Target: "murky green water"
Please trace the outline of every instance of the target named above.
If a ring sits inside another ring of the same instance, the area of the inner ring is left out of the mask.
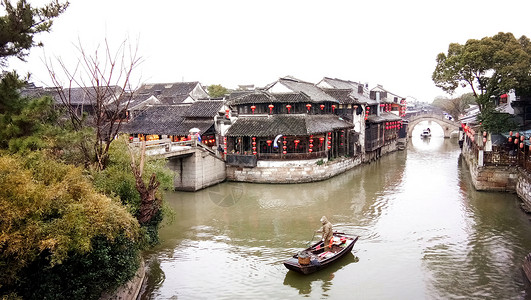
[[[476,192],[470,182],[470,177],[460,158],[460,150],[455,139],[443,139],[436,128],[432,128],[434,136],[429,140],[421,140],[415,132],[406,150],[388,155],[376,162],[365,165],[323,182],[293,185],[278,185],[225,183],[194,193],[175,192],[167,195],[167,200],[176,212],[175,222],[161,231],[162,244],[145,256],[151,263],[149,282],[142,299],[341,299],[525,299],[531,291],[520,268],[524,257],[531,249],[531,223],[528,216],[520,210],[518,198],[514,194]],[[326,215],[337,229],[361,236],[351,254],[332,266],[317,273],[305,276],[287,270],[281,263],[309,243],[322,215]]]

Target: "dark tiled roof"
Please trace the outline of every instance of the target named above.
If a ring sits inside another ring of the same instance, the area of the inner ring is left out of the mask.
[[[161,104],[166,105],[170,105],[182,103],[190,96],[187,94],[184,95],[168,96],[159,96],[153,95],[156,97],[161,101]]]
[[[198,82],[177,82],[173,83],[164,83],[144,84],[134,92],[140,95],[145,95],[154,96],[161,101],[162,105],[170,105],[177,104],[181,103],[189,97],[192,97],[192,93],[196,87],[201,84]],[[208,97],[205,91],[203,96]]]
[[[198,119],[194,120],[190,119],[184,119],[182,123],[175,129],[174,133],[171,134],[176,135],[184,136],[189,134],[190,129],[194,128],[198,128],[200,133],[205,133],[208,129],[214,125],[214,120],[212,119]]]
[[[182,106],[153,106],[146,109],[131,121],[123,127],[123,131],[129,133],[157,134],[174,135],[176,130],[184,120],[183,114],[186,110],[186,108]]]
[[[229,105],[253,104],[268,103],[305,103],[312,102],[310,98],[305,94],[301,92],[285,93],[270,93],[266,91],[256,90],[251,93],[245,94],[241,96],[231,99],[226,103]]]
[[[137,93],[142,94],[148,94],[157,96],[159,95],[164,97],[165,96],[187,95],[191,93],[195,87],[200,83],[198,82],[178,82],[174,83],[163,83],[147,84],[143,84],[139,89],[138,87]]]
[[[217,114],[221,109],[223,105],[224,101],[216,101],[200,100],[191,104],[188,108],[184,114],[186,118],[187,117],[198,118],[196,117],[208,118],[212,118],[217,115]]]
[[[349,80],[344,80],[335,78],[325,77],[323,79],[324,83],[325,82],[337,89],[351,89],[357,92],[360,83],[353,82]]]
[[[97,95],[104,96],[107,101],[112,102],[116,100],[116,97],[119,97],[122,92],[122,88],[118,86],[111,86],[107,87],[103,86],[97,87],[91,86],[93,87],[88,87],[80,88],[82,87],[61,89],[53,88],[31,87],[20,90],[23,97],[32,97],[30,98],[41,97],[47,95],[53,97],[56,103],[62,103],[61,97],[59,95],[59,90],[69,100],[71,105],[92,105]]]
[[[145,94],[141,94],[139,95],[135,93],[131,99],[128,106],[130,109],[140,105],[150,98],[151,96],[152,95]]]
[[[391,113],[382,113],[381,116],[386,121],[398,121],[402,120],[402,118],[395,114]]]
[[[337,116],[333,115],[326,115],[322,116],[318,115],[310,115],[307,121],[308,132],[309,134],[320,133],[330,131],[337,129],[346,128],[353,128],[354,126],[353,124],[345,121]]]
[[[228,130],[226,136],[259,136],[264,137],[271,136],[275,136],[279,134],[286,135],[306,135],[326,132],[341,128],[351,128],[354,126],[334,115],[277,115],[270,117],[266,116],[254,117],[240,117]]]
[[[369,115],[367,119],[369,122],[374,123],[381,123],[385,121],[386,121],[386,119],[380,116],[374,115]]]
[[[95,101],[96,97],[104,97],[107,101],[112,102],[116,100],[115,97],[119,96],[122,91],[121,87],[117,86],[111,86],[107,87],[103,86],[97,87],[92,86],[92,87],[77,88],[63,89],[62,93],[63,92],[66,97],[70,99],[70,103],[73,105],[89,105]]]
[[[334,98],[339,101],[340,104],[351,104],[358,103],[358,101],[352,96],[352,90],[350,89],[323,89],[325,92]]]
[[[27,87],[22,89],[20,92],[22,97],[35,98],[39,98],[45,96],[52,96],[57,101],[61,102],[59,98],[57,96],[57,92],[56,88],[50,88],[36,87],[33,85]]]
[[[124,126],[123,132],[131,133],[156,134],[171,135],[188,135],[191,128],[199,128],[201,132],[206,132],[214,123],[214,117],[222,106],[224,101],[197,101],[192,104],[170,105],[157,105],[149,107],[143,111],[136,117]]]
[[[228,105],[252,104],[266,103],[270,103],[273,101],[272,96],[268,93],[264,91],[261,91],[257,90],[252,92],[239,95],[230,98],[227,102]]]
[[[334,102],[339,103],[334,98],[327,94],[320,88],[314,84],[300,80],[290,76],[280,78],[280,79],[266,86],[264,89],[270,92],[275,89],[275,85],[280,84],[294,93],[303,93],[309,97],[310,102],[314,103],[329,102]]]
[[[299,93],[281,93],[273,94],[273,95],[277,100],[277,102],[286,103],[298,103],[302,102],[305,103],[310,102],[311,99],[305,94],[301,92],[297,92]]]

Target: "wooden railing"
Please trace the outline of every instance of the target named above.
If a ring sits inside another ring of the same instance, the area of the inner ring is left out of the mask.
[[[513,145],[507,144],[493,147],[492,151],[483,151],[483,166],[509,166],[520,167],[528,171],[531,171],[531,153],[529,150],[529,146],[527,145],[522,148],[518,148]],[[473,152],[476,160],[477,161],[479,157],[479,152],[482,148],[475,143],[469,146]]]

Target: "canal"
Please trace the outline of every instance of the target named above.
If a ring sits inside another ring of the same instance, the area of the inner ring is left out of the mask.
[[[285,185],[250,184],[227,182],[195,193],[173,192],[165,196],[175,213],[175,221],[161,230],[161,244],[145,256],[150,266],[147,286],[142,294],[142,299],[341,299],[531,299],[529,285],[520,269],[523,259],[531,249],[531,223],[528,216],[519,209],[519,200],[515,194],[478,192],[473,188],[456,140],[442,138],[442,129],[433,126],[430,140],[420,140],[421,125],[416,128],[406,150],[390,154],[373,163],[364,165],[325,181],[307,184]],[[313,231],[319,228],[321,215],[326,215],[336,229],[360,236],[351,254],[323,271],[304,276],[287,270],[281,263],[314,239]]]

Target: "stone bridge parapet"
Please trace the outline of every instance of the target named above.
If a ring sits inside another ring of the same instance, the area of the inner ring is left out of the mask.
[[[408,120],[408,137],[411,137],[414,127],[423,121],[431,121],[436,123],[441,126],[443,130],[445,138],[450,138],[452,133],[458,131],[460,127],[460,123],[453,120],[448,119],[448,117],[442,113],[433,112],[430,111],[426,112],[421,112],[410,114],[405,118]]]

